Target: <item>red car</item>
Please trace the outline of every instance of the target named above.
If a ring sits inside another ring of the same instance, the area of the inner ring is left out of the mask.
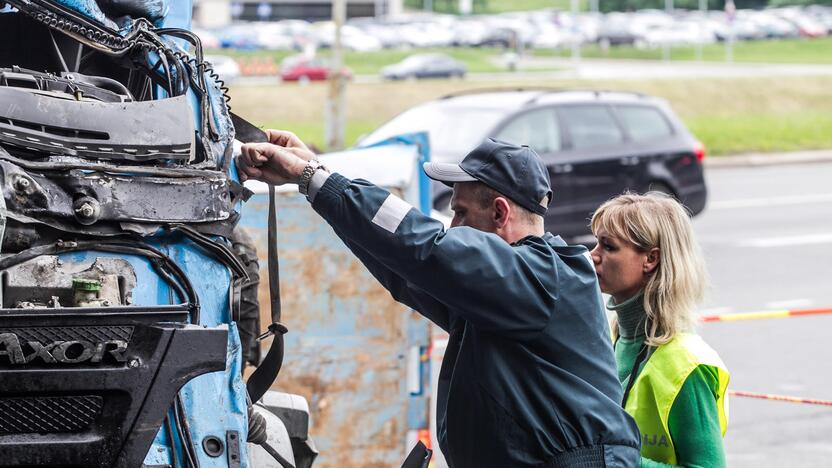
[[[319,58],[310,58],[302,56],[292,56],[282,60],[280,71],[282,81],[301,81],[324,80],[329,79],[332,69],[329,63]],[[351,75],[349,71],[345,69],[346,74]]]

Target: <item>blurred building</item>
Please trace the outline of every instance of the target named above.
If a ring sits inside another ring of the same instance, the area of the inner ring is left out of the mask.
[[[275,21],[293,19],[298,19],[310,21],[318,21],[331,19],[332,13],[332,0],[194,0],[194,21],[197,26],[205,28],[211,28],[223,26],[233,21]],[[347,18],[396,16],[401,13],[403,6],[403,0],[347,0]]]

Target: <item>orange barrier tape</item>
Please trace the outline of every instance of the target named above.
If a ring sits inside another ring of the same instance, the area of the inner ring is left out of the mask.
[[[828,406],[832,406],[832,401],[824,400],[800,398],[798,397],[769,394],[750,392],[731,390],[727,393],[732,396],[769,400],[789,402],[793,403],[815,405]]]
[[[790,310],[782,310],[755,312],[750,313],[732,314],[704,316],[699,319],[703,322],[715,322],[728,321],[751,320],[763,319],[782,318],[817,315],[823,315],[832,314],[832,308],[820,308],[816,309]]]

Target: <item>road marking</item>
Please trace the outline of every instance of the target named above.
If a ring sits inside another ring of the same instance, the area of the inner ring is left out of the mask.
[[[708,204],[708,209],[714,210],[765,207],[778,206],[797,205],[811,203],[823,203],[832,201],[832,194],[812,194],[810,195],[800,195],[773,197],[732,200],[716,201]]]
[[[752,239],[745,241],[738,242],[737,245],[741,247],[764,248],[804,245],[832,243],[832,233],[815,234],[791,236],[786,236],[767,238],[762,238]]]
[[[773,309],[777,310],[782,309],[799,309],[808,308],[815,304],[813,300],[802,298],[800,299],[794,299],[770,302],[766,304],[764,308],[769,309]]]

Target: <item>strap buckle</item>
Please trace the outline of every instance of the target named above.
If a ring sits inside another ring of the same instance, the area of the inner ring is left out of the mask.
[[[288,332],[288,328],[284,324],[280,322],[276,322],[269,325],[267,331],[257,337],[256,340],[258,343],[271,336],[278,334],[284,335]]]

